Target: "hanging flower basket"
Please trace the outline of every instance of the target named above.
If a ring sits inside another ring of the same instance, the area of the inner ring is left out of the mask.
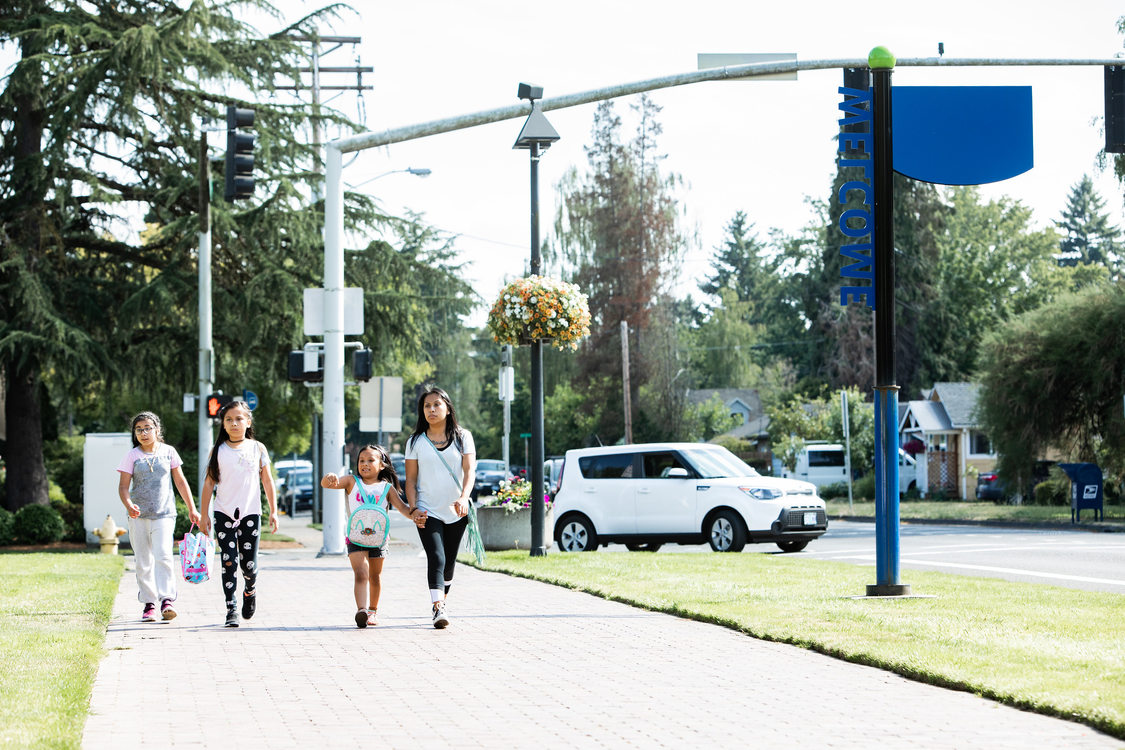
[[[589,334],[590,316],[587,298],[576,285],[535,275],[512,282],[504,288],[489,312],[488,325],[495,341],[505,345],[526,345],[536,341],[546,341],[561,349],[576,349],[578,341]]]

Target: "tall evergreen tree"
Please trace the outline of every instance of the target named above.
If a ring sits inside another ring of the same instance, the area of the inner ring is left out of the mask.
[[[764,289],[770,280],[772,270],[764,257],[765,250],[755,233],[753,222],[749,222],[745,212],[739,210],[728,223],[723,244],[715,250],[711,260],[711,274],[697,285],[704,294],[718,296],[724,288],[733,291],[737,300],[759,306],[761,299],[769,293]]]
[[[572,270],[573,278],[588,296],[592,318],[591,335],[578,350],[580,377],[586,385],[588,402],[605,405],[597,432],[604,438],[616,439],[623,426],[620,323],[624,321],[636,336],[630,349],[631,369],[630,388],[634,405],[640,384],[658,377],[669,382],[676,372],[675,349],[644,344],[674,337],[675,327],[659,308],[671,303],[664,294],[686,241],[679,228],[679,210],[673,195],[679,178],[662,174],[656,139],[662,130],[656,117],[661,109],[643,94],[634,107],[639,123],[636,136],[628,144],[620,141],[621,120],[610,101],[600,103],[594,116],[593,143],[586,149],[590,172],[580,178],[576,170],[567,175],[560,186],[562,205],[555,223],[556,248],[550,248],[547,254]],[[652,330],[654,315],[660,315],[660,329]]]
[[[1121,230],[1109,222],[1109,216],[1104,210],[1104,201],[1097,193],[1089,176],[1084,174],[1080,181],[1072,187],[1061,220],[1054,222],[1063,234],[1060,243],[1059,264],[1065,266],[1075,266],[1079,264],[1101,264],[1114,271],[1120,262],[1121,244]]]
[[[301,290],[320,284],[322,207],[310,202],[316,153],[310,139],[301,138],[312,117],[311,106],[281,104],[267,95],[283,82],[298,79],[307,54],[291,35],[316,35],[318,22],[331,20],[331,11],[319,11],[274,34],[263,33],[239,20],[253,13],[272,20],[280,16],[265,0],[195,0],[188,4],[142,0],[123,4],[109,0],[17,0],[0,7],[0,44],[18,47],[19,58],[0,93],[0,364],[6,384],[8,506],[47,502],[42,436],[54,400],[118,427],[131,411],[180,403],[180,393],[196,390],[196,252],[200,205],[200,119],[220,119],[229,103],[255,109],[257,192],[252,200],[234,205],[212,198],[212,266],[217,387],[232,393],[246,387],[268,396],[255,419],[266,435],[306,425],[315,400],[306,388],[292,388],[285,378],[285,352],[303,343]],[[368,228],[383,217],[371,201],[349,194],[346,221]],[[351,127],[339,113],[321,107],[323,123]],[[406,352],[413,329],[404,328],[395,345]],[[222,167],[211,164],[210,182],[222,181]],[[383,320],[367,318],[369,331],[378,330]]]

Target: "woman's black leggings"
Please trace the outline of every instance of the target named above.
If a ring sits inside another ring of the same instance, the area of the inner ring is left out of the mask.
[[[254,591],[257,571],[256,560],[260,535],[260,514],[250,514],[237,519],[237,509],[235,519],[218,512],[213,513],[217,539],[217,548],[222,560],[221,575],[225,600],[228,607],[236,606],[237,571],[240,566],[244,577],[244,591]]]
[[[445,523],[431,516],[427,518],[424,528],[418,528],[419,536],[427,557],[428,583],[431,591],[441,591],[448,593],[450,583],[452,582],[458,549],[468,524],[467,516],[453,523]]]

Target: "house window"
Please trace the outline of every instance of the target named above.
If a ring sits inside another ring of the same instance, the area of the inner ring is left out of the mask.
[[[992,455],[993,451],[991,442],[987,435],[980,431],[974,430],[970,432],[970,453],[974,455]]]

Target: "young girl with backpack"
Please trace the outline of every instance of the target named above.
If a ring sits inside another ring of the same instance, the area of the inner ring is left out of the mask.
[[[407,441],[405,453],[406,495],[412,519],[419,525],[419,535],[427,557],[428,579],[435,628],[445,628],[449,622],[445,609],[445,600],[452,582],[458,548],[469,524],[471,495],[475,479],[475,446],[471,433],[459,426],[451,400],[445,391],[435,386],[427,386],[418,401],[416,427]]]
[[[131,434],[133,447],[123,458],[117,468],[119,475],[119,496],[128,513],[129,538],[134,554],[139,601],[143,602],[142,622],[154,622],[159,605],[162,620],[170,620],[177,616],[173,604],[177,596],[177,579],[173,563],[173,540],[176,517],[174,486],[186,504],[190,521],[194,524],[201,520],[182,469],[182,461],[175,448],[163,442],[163,427],[156,414],[146,411],[138,414],[132,419]]]
[[[236,598],[238,567],[242,569],[244,581],[242,617],[248,620],[255,614],[256,605],[257,552],[260,536],[262,508],[261,495],[264,487],[269,507],[270,530],[276,533],[278,524],[276,492],[272,477],[269,455],[264,445],[254,439],[251,410],[245,401],[235,400],[222,407],[218,415],[220,426],[218,436],[209,457],[206,476],[201,493],[202,518],[200,524],[205,535],[210,531],[209,509],[213,492],[215,496],[214,518],[217,538],[217,548],[222,558],[221,577],[227,612],[225,622],[226,627],[239,627],[239,619]]]
[[[368,444],[361,448],[358,455],[356,475],[338,476],[331,472],[322,477],[321,486],[327,489],[340,489],[345,491],[346,504],[345,517],[349,519],[362,504],[376,504],[389,511],[392,507],[407,517],[410,513],[399,492],[399,480],[388,455],[382,447]],[[354,594],[357,607],[355,621],[358,628],[378,625],[377,610],[381,592],[381,574],[386,554],[385,546],[371,547],[358,544],[346,538],[347,551],[354,577]]]

